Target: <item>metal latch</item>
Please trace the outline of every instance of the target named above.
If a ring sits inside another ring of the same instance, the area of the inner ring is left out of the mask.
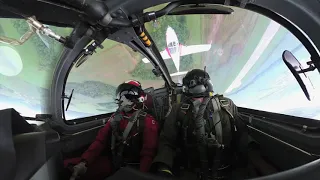
[[[252,117],[250,114],[249,119],[249,124],[252,124],[253,115]]]
[[[308,127],[309,126],[303,125],[302,128],[302,132],[306,132]]]
[[[181,107],[182,110],[188,110],[190,106],[190,104],[182,104]]]

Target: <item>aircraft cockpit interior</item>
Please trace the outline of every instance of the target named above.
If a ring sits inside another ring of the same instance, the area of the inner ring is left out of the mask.
[[[240,180],[246,179],[261,180],[278,180],[319,179],[320,175],[320,18],[320,1],[278,0],[179,0],[175,1],[161,0],[99,0],[0,0],[0,178],[4,180],[56,180],[95,179],[99,180],[132,179]],[[232,137],[229,145],[223,144]],[[238,151],[230,156],[224,154]]]

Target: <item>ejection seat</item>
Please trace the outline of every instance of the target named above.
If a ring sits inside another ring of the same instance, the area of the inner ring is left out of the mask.
[[[151,86],[151,88],[148,88],[144,90],[145,95],[146,94],[144,103],[145,105],[145,111],[149,114],[153,116],[155,119],[156,117],[156,116],[154,104],[154,100],[153,96],[154,94],[154,90]]]
[[[166,117],[165,117],[170,109],[169,102],[174,103],[178,102],[178,103],[183,101],[186,97],[184,96],[182,91],[182,87],[178,87],[176,88],[174,93],[170,95],[169,96],[167,88],[161,88],[154,90],[153,86],[144,90],[147,96],[146,99],[145,104],[147,108],[147,112],[153,116],[158,122],[160,126],[161,129],[162,127],[164,122]]]
[[[59,180],[58,176],[62,166],[62,160],[60,157],[59,136],[58,132],[50,131],[35,132],[34,127],[29,124],[24,118],[20,116],[18,112],[13,109],[0,110],[0,136],[2,140],[0,142],[0,163],[1,171],[0,175],[5,175],[0,179],[27,180],[31,179],[34,180]]]
[[[145,104],[147,108],[146,112],[153,116],[156,119],[160,126],[161,128],[165,118],[165,116],[168,111],[169,107],[168,106],[168,96],[167,89],[165,88],[161,88],[156,90],[155,91],[153,87],[146,89],[143,91],[145,92],[147,96],[146,97]]]

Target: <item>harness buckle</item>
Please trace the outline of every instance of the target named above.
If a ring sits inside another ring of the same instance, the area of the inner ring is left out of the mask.
[[[302,132],[306,132],[308,128],[308,126],[307,125],[303,125]]]
[[[140,111],[139,116],[142,116],[144,117],[148,114],[146,112],[141,112]]]
[[[188,110],[190,106],[190,104],[182,104],[181,107],[182,110]]]
[[[222,100],[219,100],[222,107],[226,107],[230,105],[228,101],[226,100],[220,99]]]

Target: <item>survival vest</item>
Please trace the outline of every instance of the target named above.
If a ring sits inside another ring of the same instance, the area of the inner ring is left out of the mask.
[[[220,167],[219,160],[221,158],[223,149],[231,146],[232,137],[234,133],[237,129],[235,125],[235,117],[237,114],[237,108],[234,104],[229,98],[223,97],[223,95],[214,95],[211,99],[206,108],[206,114],[204,114],[205,127],[206,141],[208,147],[215,148],[215,154],[213,160],[217,164],[213,163],[212,169],[213,172]],[[180,109],[178,112],[178,125],[182,130],[182,136],[184,143],[185,149],[193,145],[189,143],[190,133],[196,135],[192,127],[193,119],[194,117],[192,108],[193,104],[189,102],[184,102],[186,103],[181,103]]]
[[[228,98],[222,96],[224,95],[216,95],[211,98],[211,103],[209,102],[207,106],[206,123],[209,126],[206,126],[206,133],[212,133],[215,137],[218,143],[222,146],[227,146],[231,143],[232,135],[233,131],[237,131],[235,124],[235,120],[234,116],[238,113],[235,104]],[[178,112],[178,122],[177,120],[178,125],[184,129],[190,127],[191,119],[195,117],[192,114],[192,103],[181,103],[180,108]]]

